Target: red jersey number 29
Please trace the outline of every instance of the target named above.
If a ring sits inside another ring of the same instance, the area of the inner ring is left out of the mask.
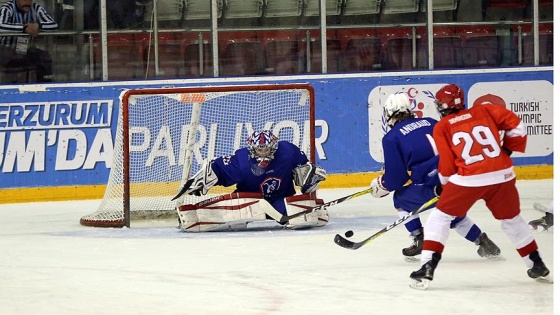
[[[454,145],[457,146],[462,143],[464,144],[461,156],[465,162],[465,165],[469,165],[484,160],[485,156],[491,158],[495,158],[499,156],[501,152],[501,148],[498,142],[494,136],[490,128],[486,126],[474,126],[471,132],[459,131],[453,134],[452,140]],[[482,146],[482,152],[480,153],[474,154],[473,147],[476,142]]]

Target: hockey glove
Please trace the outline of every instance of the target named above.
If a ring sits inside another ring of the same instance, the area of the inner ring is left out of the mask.
[[[390,192],[384,187],[383,182],[383,174],[372,180],[370,187],[372,188],[372,190],[371,195],[376,198],[381,198],[387,196]]]
[[[504,147],[502,147],[503,151],[509,156],[511,156],[512,152],[512,151]]]
[[[296,185],[301,187],[302,194],[308,194],[316,191],[320,182],[326,180],[326,172],[323,168],[314,165],[309,162],[303,165],[300,165],[293,169],[292,174],[293,172],[294,181]]]
[[[209,189],[217,183],[218,179],[211,166],[212,163],[205,161],[198,172],[192,177],[187,181],[187,183],[192,180],[192,184],[190,186],[187,191],[188,194],[197,196],[206,195]]]

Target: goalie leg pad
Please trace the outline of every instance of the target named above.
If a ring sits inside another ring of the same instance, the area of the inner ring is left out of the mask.
[[[196,204],[188,204],[177,207],[178,214],[182,231],[187,232],[201,232],[214,231],[237,230],[246,228],[248,222],[259,221],[266,220],[266,207],[271,207],[270,204],[260,197],[259,193],[233,193],[220,196],[203,201]]]
[[[330,219],[326,209],[319,209],[310,213],[302,215],[290,220],[286,226],[290,229],[300,229],[314,227],[320,227],[326,225]],[[287,214],[290,215],[302,212],[324,204],[323,200],[319,199],[315,199],[312,195],[305,194],[285,198]]]

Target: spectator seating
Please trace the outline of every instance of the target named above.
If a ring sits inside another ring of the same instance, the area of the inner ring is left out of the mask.
[[[487,8],[513,8],[511,9],[520,8],[524,8],[529,4],[530,0],[486,0],[482,3],[486,2],[486,4],[485,4]]]
[[[194,76],[202,76],[209,77],[213,76],[212,54],[212,50],[211,44],[207,41],[203,41],[202,46],[202,56],[200,51],[201,49],[201,44],[197,41],[186,45],[185,50],[184,56],[185,64],[185,76],[189,77]]]
[[[118,35],[112,35],[108,37],[107,47],[108,55],[108,76],[110,80],[116,80],[139,79],[145,77],[145,70],[142,58],[144,54],[144,49],[146,45],[146,37],[136,36],[132,34],[120,34]],[[101,77],[101,46],[98,37],[94,41],[94,65],[97,78]]]
[[[340,15],[342,11],[343,1],[345,0],[325,0],[326,6],[326,14],[329,16],[333,16]],[[306,16],[319,16],[319,6],[320,0],[304,0],[303,15]]]
[[[344,5],[343,14],[346,15],[355,15],[372,14],[376,14],[380,13],[382,1],[380,0],[346,0]]]
[[[434,36],[433,41],[433,61],[434,69],[449,68],[460,68],[462,65],[462,59],[460,54],[461,50],[461,38],[458,36]],[[428,63],[427,52],[428,40],[426,36],[422,36],[418,42],[417,51],[418,69],[428,69]]]
[[[552,24],[541,24],[539,28],[539,65],[553,65],[553,33]],[[534,40],[532,30],[532,26],[528,25],[523,25],[521,34],[522,38],[522,58],[521,65],[528,66],[534,65]]]
[[[36,69],[32,67],[26,62],[24,62],[20,59],[15,58],[7,62],[6,66],[0,66],[0,84],[16,84],[36,82]]]
[[[193,20],[210,19],[210,13],[211,9],[209,0],[188,0],[186,2],[185,9],[183,17],[184,20]],[[223,10],[223,0],[217,0],[217,18],[221,18]]]
[[[497,35],[482,35],[480,36],[474,36],[466,38],[463,44],[462,51],[462,58],[463,66],[468,68],[481,67],[495,67],[500,65],[500,43]]]
[[[267,0],[263,16],[266,17],[287,17],[296,16],[296,17],[301,15],[303,11],[303,0]]]
[[[419,8],[419,4],[420,0],[384,0],[383,10],[382,10],[384,14],[391,14],[410,13],[414,13],[418,12]]]
[[[302,67],[300,64],[301,59],[299,55],[299,42],[296,40],[278,40],[268,42],[265,47],[265,51],[266,73],[277,74],[296,74],[302,72]]]
[[[264,50],[260,41],[241,41],[239,42],[232,42],[227,44],[221,58],[221,71],[220,75],[225,76],[252,75],[257,75],[264,74]]]
[[[531,0],[482,0],[482,14],[483,20],[487,19],[489,10],[500,11],[506,10],[507,12],[518,11],[520,12],[520,18],[524,17],[526,13],[526,9],[528,8],[531,3]]]
[[[449,11],[456,10],[458,5],[458,0],[433,0],[432,3],[432,7],[433,11]],[[426,12],[427,5],[426,0],[424,0],[423,2],[422,0],[421,10],[422,12]]]
[[[327,45],[327,73],[336,73],[342,71],[340,64],[343,53],[341,41],[340,39],[327,39],[326,43]],[[321,56],[321,42],[318,38],[314,38],[311,42],[310,53],[310,73],[322,73]]]
[[[225,5],[225,18],[258,18],[262,16],[264,4],[264,0],[223,0]]]
[[[219,43],[220,76],[317,73],[321,73],[321,49],[318,31],[290,31],[245,32],[224,32]],[[163,33],[159,39],[159,74],[155,75],[153,43],[148,35],[129,34],[111,35],[107,44],[109,55],[109,80],[122,80],[148,78],[173,78],[213,76],[212,47],[209,34],[205,33],[201,45],[198,33]],[[347,72],[390,71],[428,69],[426,28],[419,27],[415,33],[415,51],[413,51],[413,29],[409,27],[393,28],[328,30],[327,35],[327,73]],[[498,36],[493,26],[440,27],[433,30],[434,69],[496,67],[503,63],[504,55],[503,48],[504,38]],[[553,65],[553,32],[551,23],[540,25],[539,65]],[[521,58],[519,65],[533,66],[533,36],[530,24],[522,24],[521,29],[521,47],[511,47],[511,51],[521,51]],[[94,39],[94,59],[96,78],[100,78],[101,48],[98,39]],[[514,33],[511,42],[517,43],[518,33]],[[306,40],[307,36],[311,39],[309,48]]]
[[[153,41],[146,42],[144,46],[143,58],[144,62],[144,69],[148,69],[148,78],[179,78],[185,76],[185,66],[184,61],[181,57],[183,56],[185,47],[185,40],[175,33],[168,34],[162,33],[158,40],[158,67],[159,73],[155,74],[155,51]]]
[[[383,69],[388,70],[412,70],[416,65],[413,61],[413,46],[412,35],[413,37],[412,29],[408,28],[383,28],[380,37],[383,45],[384,57]],[[416,34],[417,46],[419,36]]]
[[[385,54],[385,69],[390,70],[412,70],[415,65],[413,62],[413,44],[411,38],[393,38],[386,41]]]
[[[379,71],[382,67],[382,46],[379,38],[354,38],[347,41],[343,59],[343,68],[345,72]]]
[[[456,27],[456,33],[462,37],[462,44],[461,53],[463,66],[467,68],[488,67],[495,67],[501,65],[500,40],[496,33],[494,28],[490,26],[485,27],[477,26],[468,26],[466,27]]]
[[[184,0],[160,0],[156,1],[149,1],[146,7],[146,13],[144,16],[144,21],[151,21],[152,17],[153,8],[153,4],[157,2],[157,11],[158,21],[180,21],[182,17],[184,8],[185,2]]]

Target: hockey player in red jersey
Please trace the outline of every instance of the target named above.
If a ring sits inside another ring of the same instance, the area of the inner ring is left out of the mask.
[[[372,196],[379,198],[387,196],[392,190],[394,206],[401,218],[420,207],[429,200],[435,197],[440,189],[440,182],[437,171],[439,157],[432,136],[433,129],[437,122],[435,119],[428,117],[418,118],[413,114],[409,98],[403,93],[389,95],[384,106],[385,118],[390,129],[382,140],[384,154],[385,168],[384,173],[371,182]],[[451,228],[464,238],[478,246],[477,252],[481,257],[490,258],[498,258],[501,250],[479,227],[474,221],[467,216],[458,216],[451,221]],[[401,251],[406,261],[418,261],[417,256],[421,253],[424,234],[422,224],[419,215],[414,215],[405,221],[404,225],[413,238],[413,244]]]
[[[434,272],[441,258],[449,232],[450,222],[456,217],[464,216],[477,200],[483,200],[494,217],[501,222],[501,228],[515,246],[517,251],[528,268],[527,275],[533,279],[543,278],[549,275],[549,271],[540,257],[537,244],[526,222],[520,215],[520,203],[511,156],[512,151],[524,152],[527,140],[525,127],[517,115],[504,107],[491,104],[475,106],[466,110],[464,103],[464,93],[459,86],[451,84],[443,87],[436,93],[435,102],[443,118],[435,125],[433,135],[440,157],[438,169],[440,179],[443,185],[443,191],[435,209],[430,214],[425,226],[425,236],[421,256],[421,268],[411,273],[410,277],[414,280],[410,287],[418,289],[427,289],[434,276]],[[504,131],[503,144],[500,140],[500,131]]]

